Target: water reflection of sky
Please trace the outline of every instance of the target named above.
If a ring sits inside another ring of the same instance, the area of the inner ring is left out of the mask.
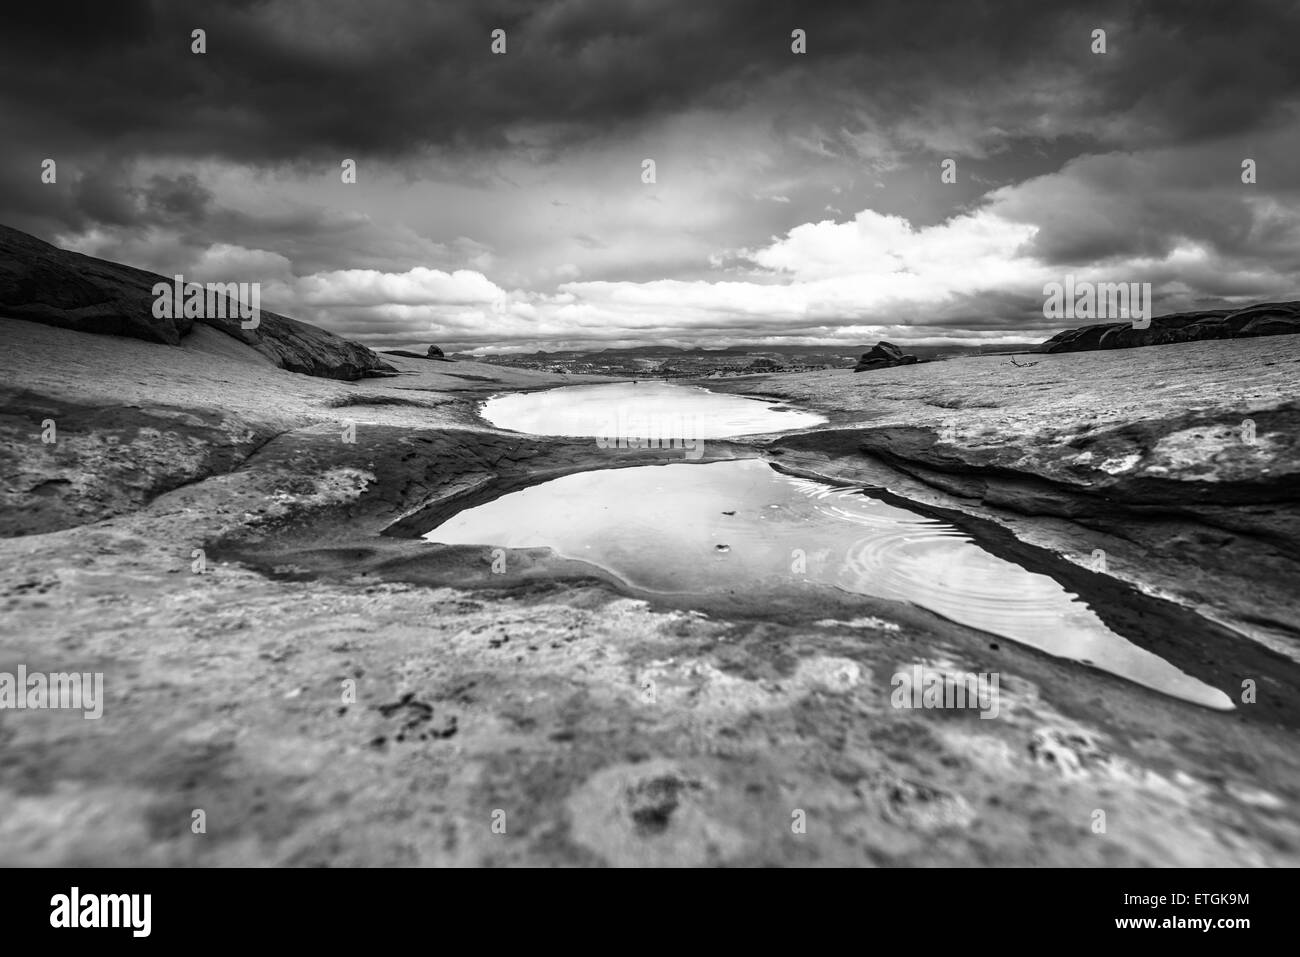
[[[1087,662],[1148,687],[1210,707],[1231,709],[1231,699],[1110,630],[1083,601],[1052,579],[992,555],[954,527],[850,490],[786,476],[758,459],[697,465],[675,464],[584,472],[545,482],[460,513],[424,536],[429,542],[517,547],[547,546],[563,556],[589,561],[638,588],[663,593],[694,593],[815,582],[866,595],[912,602],[953,620],[1059,656]]]
[[[749,398],[711,392],[705,389],[652,381],[616,383],[566,387],[533,393],[512,393],[487,400],[480,415],[496,427],[532,434],[566,436],[712,439],[813,427],[827,422],[823,416]]]

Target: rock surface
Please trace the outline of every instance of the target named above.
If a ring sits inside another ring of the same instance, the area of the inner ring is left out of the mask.
[[[1300,301],[1258,304],[1241,310],[1215,310],[1175,314],[1153,318],[1147,328],[1134,328],[1132,321],[1089,325],[1063,331],[1040,345],[1038,351],[1048,353],[1074,352],[1105,349],[1116,349],[1197,341],[1295,334],[1300,334]]]
[[[64,250],[9,227],[0,226],[0,316],[104,335],[124,336],[176,346],[202,322],[248,345],[283,369],[313,376],[351,380],[392,369],[369,349],[319,328],[261,309],[259,326],[243,329],[238,319],[202,318],[157,318],[153,315],[155,283],[173,283],[172,278]]]
[[[485,365],[394,359],[405,376],[356,384],[290,375],[205,329],[175,347],[0,319],[0,462],[7,524],[0,542],[0,669],[103,671],[106,701],[100,721],[61,711],[0,712],[0,865],[873,865],[1244,866],[1300,864],[1300,699],[1294,659],[1248,638],[1154,628],[1155,651],[1239,697],[1239,675],[1257,677],[1260,704],[1222,715],[965,628],[908,605],[837,593],[740,595],[695,609],[629,592],[595,568],[537,549],[509,550],[501,575],[490,547],[435,548],[413,537],[438,515],[552,474],[645,461],[654,451],[602,451],[591,442],[501,433],[477,419],[476,403],[496,392],[592,381]],[[879,481],[916,502],[1000,532],[1005,548],[1040,548],[1117,595],[1138,586],[1232,617],[1295,625],[1284,582],[1261,579],[1264,559],[1236,570],[1248,547],[1273,548],[1272,562],[1299,560],[1285,520],[1295,468],[1292,420],[1300,343],[1249,341],[1048,357],[1029,370],[986,356],[879,372],[867,397],[849,369],[709,383],[730,391],[760,390],[835,416],[821,432],[708,444],[706,459],[755,455],[839,482]],[[998,672],[1000,716],[891,707],[891,674],[919,663],[946,673]],[[1114,495],[1125,511],[1102,530],[1079,504]],[[1225,431],[1252,417],[1256,450],[1242,454]],[[1074,564],[1104,547],[1105,574]],[[1201,573],[1181,574],[1223,547],[1226,556]],[[1160,547],[1155,532],[1177,524],[1182,538]],[[207,834],[191,833],[193,809],[207,810]],[[1272,497],[1251,507],[1236,497],[1273,488]],[[44,420],[59,424],[58,441],[43,448]],[[1187,506],[1171,505],[1170,484],[1189,493]],[[45,501],[37,519],[15,515]]]
[[[881,341],[861,356],[853,371],[856,372],[914,364],[918,361],[915,355],[905,354],[896,346],[886,341]]]

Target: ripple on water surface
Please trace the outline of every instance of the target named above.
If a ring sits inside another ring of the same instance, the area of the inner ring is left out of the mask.
[[[1150,688],[1209,707],[1231,709],[1229,697],[1109,629],[1085,602],[1053,579],[991,554],[958,528],[863,494],[861,488],[841,488],[785,475],[759,459],[701,464],[675,464],[583,472],[544,482],[460,512],[423,537],[432,543],[493,545],[510,548],[549,547],[562,556],[591,562],[639,589],[667,594],[762,588],[801,581],[832,585],[850,592],[912,602],[956,622],[1011,639],[1059,657],[1080,660]]]

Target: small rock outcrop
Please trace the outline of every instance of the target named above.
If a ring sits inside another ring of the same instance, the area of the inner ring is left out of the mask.
[[[1152,318],[1147,328],[1135,328],[1131,321],[1097,324],[1065,330],[1040,345],[1038,351],[1049,354],[1107,349],[1127,348],[1214,339],[1224,339],[1292,334],[1300,334],[1300,301],[1259,304],[1238,310],[1226,309],[1174,314]]]
[[[917,363],[916,355],[903,353],[899,348],[891,343],[882,340],[862,355],[854,368],[855,372]]]
[[[430,345],[426,353],[424,353],[408,350],[392,349],[394,350],[383,350],[385,354],[410,358],[449,362],[456,361],[453,359],[445,356],[442,350],[437,345]]]

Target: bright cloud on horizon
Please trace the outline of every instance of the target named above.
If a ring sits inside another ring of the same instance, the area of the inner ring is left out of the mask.
[[[723,346],[743,342],[856,344],[878,336],[912,341],[1017,341],[1046,337],[1056,327],[1033,314],[1041,304],[1043,283],[1060,280],[1067,270],[1039,259],[1032,250],[1041,228],[993,211],[999,209],[1023,212],[1020,191],[1077,197],[1077,183],[1056,175],[1056,184],[1032,182],[996,192],[982,209],[917,229],[903,217],[862,210],[851,219],[802,223],[762,247],[723,251],[717,260],[747,264],[736,278],[558,281],[550,291],[505,287],[479,270],[416,267],[400,272],[360,269],[330,270],[294,277],[289,259],[273,252],[218,244],[203,250],[183,272],[203,281],[253,275],[264,284],[263,300],[269,307],[380,347],[433,341],[464,352],[599,347],[648,343]],[[1190,294],[1180,275],[1212,273],[1220,259],[1210,246],[1183,241],[1158,256],[1136,254],[1080,273],[1108,281],[1135,281],[1165,272],[1164,287],[1181,300]],[[1256,273],[1239,293],[1245,299],[1284,285],[1285,275]],[[1020,303],[1011,314],[972,313],[972,304],[990,299]],[[1279,217],[1276,205],[1251,205],[1250,218],[1266,224]],[[68,244],[92,255],[99,251],[94,235]],[[557,270],[557,281],[579,269]]]

